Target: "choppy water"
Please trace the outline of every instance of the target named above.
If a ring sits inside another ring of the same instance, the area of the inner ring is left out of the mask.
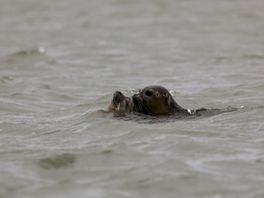
[[[171,197],[188,198],[192,197],[211,198],[264,198],[264,128],[263,124],[264,112],[263,104],[264,98],[264,0],[224,0],[220,1],[212,0],[68,0],[61,1],[19,0],[0,0],[0,197],[38,198],[47,197],[69,197],[110,198],[127,197],[150,198]],[[188,120],[179,120],[172,122],[143,122],[116,118],[109,114],[103,114],[96,111],[106,108],[114,91],[119,90],[131,95],[134,90],[153,84],[163,85],[173,91],[176,102],[187,108],[210,107],[221,108],[246,106],[240,110],[202,119]]]

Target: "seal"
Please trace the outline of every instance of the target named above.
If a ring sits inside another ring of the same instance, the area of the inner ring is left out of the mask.
[[[120,91],[116,91],[113,95],[113,98],[109,106],[108,107],[108,111],[123,114],[121,113],[126,113],[134,111],[133,110],[133,106],[134,106],[131,98],[124,96]]]
[[[154,116],[165,115],[169,115],[192,116],[200,116],[202,115],[207,116],[216,115],[221,113],[233,111],[238,110],[235,108],[229,107],[226,109],[210,109],[202,108],[194,110],[186,109],[177,104],[167,89],[161,86],[147,86],[131,97],[125,96],[121,91],[117,91],[113,94],[113,98],[108,108],[108,111],[120,114],[123,114],[133,112]]]
[[[187,110],[177,104],[167,89],[161,86],[147,86],[138,93],[132,96],[131,98],[123,95],[123,92],[117,91],[113,94],[113,98],[108,108],[109,112],[122,113],[135,112],[153,116],[162,115],[168,115],[178,113],[185,114],[189,114]]]

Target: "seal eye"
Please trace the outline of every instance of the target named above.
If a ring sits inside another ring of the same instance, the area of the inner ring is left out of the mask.
[[[154,94],[150,91],[146,91],[145,94],[146,95],[150,97]]]

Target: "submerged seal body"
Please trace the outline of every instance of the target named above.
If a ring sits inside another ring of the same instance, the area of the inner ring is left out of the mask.
[[[177,104],[167,89],[161,86],[147,86],[131,97],[124,96],[120,91],[116,91],[113,96],[113,98],[108,108],[109,112],[119,113],[123,114],[133,112],[154,116],[165,115],[177,115],[188,116],[215,115],[221,113],[237,110],[236,108],[229,108],[221,110],[222,109],[210,109],[202,108],[195,110],[186,109]]]

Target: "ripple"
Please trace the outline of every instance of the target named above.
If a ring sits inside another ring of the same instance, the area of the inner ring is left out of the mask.
[[[65,154],[56,155],[49,157],[41,159],[38,161],[38,165],[43,168],[46,169],[58,169],[63,168],[72,167],[76,161],[76,156],[72,154],[67,153],[63,153]]]
[[[0,58],[0,62],[2,63],[1,67],[7,66],[10,67],[10,65],[30,65],[30,63],[34,63],[43,61],[48,63],[50,64],[54,64],[55,62],[55,60],[51,59],[47,54],[47,50],[43,47],[39,47],[35,48],[23,49],[5,56]]]

